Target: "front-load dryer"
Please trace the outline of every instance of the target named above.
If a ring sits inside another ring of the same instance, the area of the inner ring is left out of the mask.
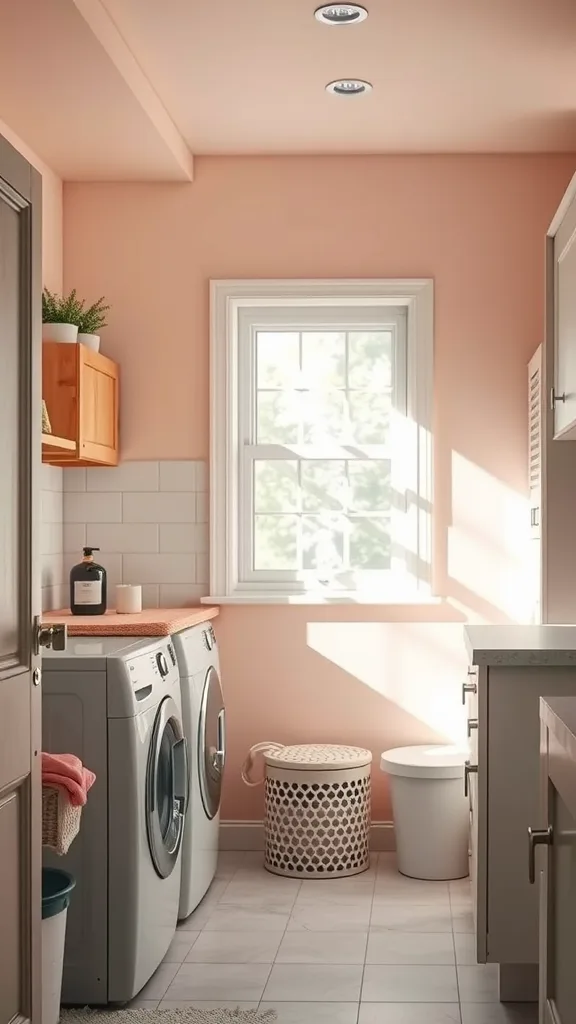
[[[175,933],[180,893],[181,850],[188,793],[188,764],[182,723],[179,675],[168,639],[138,641],[121,638],[71,638],[66,652],[47,651],[43,658],[43,749],[53,753],[69,752],[77,755],[97,776],[82,812],[80,832],[63,858],[46,852],[45,863],[64,868],[77,879],[68,914],[62,998],[64,1003],[103,1004],[128,1001],[140,991],[161,962]]]
[[[185,824],[182,857],[182,882],[178,917],[182,919],[187,918],[198,905],[213,880],[217,866],[221,792],[226,753],[225,734],[225,712],[220,679],[219,653],[213,628],[209,622],[184,630],[172,636],[181,680],[182,704],[184,734],[188,741],[190,766],[189,788],[190,792],[189,808]]]

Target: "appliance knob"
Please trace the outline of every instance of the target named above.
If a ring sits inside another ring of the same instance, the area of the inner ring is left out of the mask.
[[[157,664],[161,675],[163,678],[167,676],[169,671],[165,656],[162,652],[159,652],[156,657]]]
[[[173,646],[169,642],[168,647],[168,651],[173,665],[175,666],[176,664],[176,658]]]
[[[203,632],[203,641],[207,651],[211,651],[212,647],[212,640],[208,629]]]

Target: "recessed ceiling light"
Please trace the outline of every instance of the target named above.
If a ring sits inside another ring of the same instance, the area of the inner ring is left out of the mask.
[[[356,4],[330,4],[319,7],[315,12],[315,16],[317,20],[325,24],[332,25],[341,25],[356,24],[365,20],[368,16],[368,11],[363,7]]]
[[[326,85],[326,90],[331,93],[338,95],[356,95],[368,93],[372,90],[372,84],[366,81],[351,79],[335,80]]]

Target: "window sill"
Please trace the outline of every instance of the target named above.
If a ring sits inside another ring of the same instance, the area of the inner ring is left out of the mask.
[[[418,594],[411,596],[403,595],[395,598],[391,595],[378,598],[374,595],[343,592],[342,593],[317,595],[310,594],[292,595],[269,593],[239,594],[219,596],[209,596],[199,599],[203,605],[295,605],[301,606],[338,605],[407,606],[439,606],[443,598]]]

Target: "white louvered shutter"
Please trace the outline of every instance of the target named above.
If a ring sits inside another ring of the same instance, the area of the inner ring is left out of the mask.
[[[528,364],[529,404],[529,481],[531,538],[538,540],[541,536],[541,523],[542,423],[542,346],[539,347]]]

